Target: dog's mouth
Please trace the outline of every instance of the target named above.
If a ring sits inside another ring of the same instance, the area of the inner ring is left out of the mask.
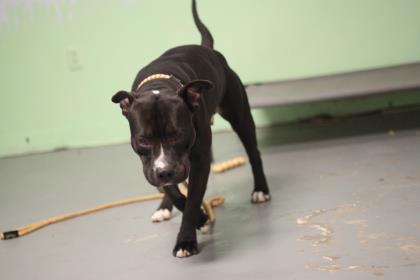
[[[158,187],[167,187],[177,185],[185,181],[187,178],[185,178],[185,179],[178,182],[172,182],[166,183]]]
[[[190,168],[188,164],[181,164],[176,166],[173,170],[173,174],[169,179],[168,177],[164,178],[159,178],[159,177],[156,171],[152,169],[144,170],[144,174],[148,182],[152,185],[156,187],[164,187],[176,185],[183,182],[187,180],[189,174]]]
[[[166,182],[162,182],[150,180],[148,178],[148,182],[155,187],[159,188],[163,187],[167,187],[177,185],[185,181],[186,181],[187,177],[184,178],[180,180]]]

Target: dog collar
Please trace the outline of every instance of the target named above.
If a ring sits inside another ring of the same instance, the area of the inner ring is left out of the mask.
[[[151,75],[142,80],[138,86],[137,89],[138,90],[146,83],[150,81],[158,79],[162,79],[171,80],[171,79],[175,81],[176,81],[182,88],[183,84],[180,79],[177,78],[172,75],[164,74],[155,74]]]

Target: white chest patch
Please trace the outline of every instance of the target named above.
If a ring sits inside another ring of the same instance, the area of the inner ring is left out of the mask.
[[[160,92],[159,90],[158,90],[152,90],[152,93],[156,95],[161,93]]]
[[[160,169],[164,169],[162,168],[166,167],[167,163],[163,149],[163,147],[164,146],[160,145],[160,151],[159,156],[155,159],[154,164],[153,170]]]

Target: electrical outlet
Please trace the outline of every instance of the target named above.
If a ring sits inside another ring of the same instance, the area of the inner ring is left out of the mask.
[[[81,64],[79,52],[77,48],[73,47],[70,47],[66,49],[66,54],[67,66],[70,71],[78,71],[82,69],[82,64]]]

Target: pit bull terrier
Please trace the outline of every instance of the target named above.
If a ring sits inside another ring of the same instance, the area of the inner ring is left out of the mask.
[[[212,136],[211,131],[212,116],[217,112],[229,122],[245,147],[252,169],[254,180],[254,186],[251,196],[251,203],[262,203],[271,200],[257,143],[255,127],[245,89],[239,77],[229,66],[224,56],[213,48],[213,37],[198,17],[195,0],[192,0],[193,18],[202,38],[201,45],[186,45],[170,49],[139,71],[130,91],[119,91],[112,98],[113,103],[119,103],[123,114],[128,119],[131,135],[131,145],[142,161],[144,174],[149,183],[164,190],[165,195],[158,209],[151,218],[155,221],[162,221],[170,218],[173,205],[183,213],[182,222],[173,252],[176,257],[188,257],[198,253],[196,229],[206,230],[208,218],[201,208],[202,201],[205,193],[210,169]],[[180,193],[177,184],[189,178],[189,193],[187,198]]]

